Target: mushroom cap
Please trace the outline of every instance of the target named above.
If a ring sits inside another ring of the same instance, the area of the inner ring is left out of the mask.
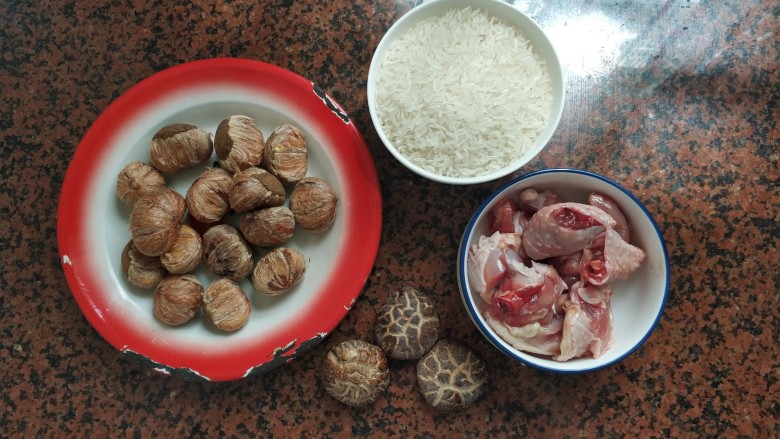
[[[376,400],[387,388],[390,378],[388,362],[384,353],[379,347],[361,340],[348,340],[332,347],[323,360],[321,366],[321,379],[327,393],[342,403],[355,407],[368,404]]]
[[[440,321],[430,299],[419,291],[414,288],[406,286],[389,294],[377,317],[375,327],[375,333],[378,344],[387,354],[391,359],[418,359],[433,346],[439,336]]]
[[[485,392],[487,385],[487,371],[485,363],[475,352],[459,343],[451,340],[441,339],[417,362],[417,374],[418,384],[426,402],[435,408],[442,410],[453,410],[466,408]]]

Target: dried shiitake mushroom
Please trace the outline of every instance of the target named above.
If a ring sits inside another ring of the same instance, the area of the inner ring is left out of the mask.
[[[204,290],[197,278],[191,275],[168,275],[158,284],[154,294],[153,305],[153,313],[158,320],[168,325],[180,325],[185,323],[192,319],[196,314],[201,305]]]
[[[238,231],[233,227],[227,224],[220,224],[209,229],[203,236],[203,256],[206,266],[217,276],[228,278],[235,281],[239,281],[247,276],[252,270],[254,263],[252,250]]]
[[[242,115],[234,115],[225,119],[219,124],[215,134],[214,147],[219,162],[221,166],[233,174],[242,170],[262,163],[265,149],[264,136],[252,118]]]
[[[160,257],[160,261],[167,271],[174,274],[183,274],[192,271],[198,264],[202,255],[202,240],[199,234],[193,228],[185,224],[181,224],[177,237],[172,248]]]
[[[419,291],[411,287],[404,287],[389,294],[384,304],[378,313],[375,326],[375,333],[378,344],[387,354],[391,359],[418,359],[431,348],[439,337],[439,318],[430,299]]]
[[[247,241],[253,245],[262,246],[275,246],[283,243],[293,236],[295,228],[295,220],[292,211],[288,208],[284,206],[278,206],[257,210],[246,214],[241,217],[239,225],[239,229]]]
[[[306,175],[308,168],[308,155],[306,142],[303,133],[295,126],[288,124],[283,124],[276,128],[269,137],[266,143],[264,162],[264,167],[284,183],[295,183],[301,180]]]
[[[245,325],[248,319],[251,309],[250,303],[245,293],[237,283],[229,279],[222,278],[212,283],[203,293],[203,308],[206,315],[213,324],[221,330],[230,332],[238,329]]]
[[[384,353],[379,347],[360,340],[348,340],[332,347],[323,360],[321,366],[321,379],[327,393],[342,403],[352,406],[361,406],[374,402],[388,387],[390,376],[388,363]]]
[[[268,295],[278,295],[288,291],[294,286],[300,282],[305,272],[306,268],[304,257],[299,251],[291,248],[280,247],[268,253],[259,260],[253,271],[252,280],[253,285],[258,292]]]
[[[213,146],[210,134],[193,125],[185,124],[174,124],[163,127],[151,139],[150,164],[163,174],[172,174],[185,169],[191,168],[208,160],[212,156]]]
[[[441,339],[429,351],[418,360],[417,367],[417,374],[418,384],[426,402],[435,408],[442,410],[453,410],[466,408],[485,392],[487,385],[487,371],[485,363],[475,352],[459,343],[451,340]]]
[[[306,177],[299,181],[294,188],[290,197],[290,208],[294,215],[296,223],[306,230],[314,232],[321,232],[327,230],[334,221],[338,199],[333,190],[324,179],[316,177]]]
[[[139,251],[149,256],[159,256],[170,250],[177,239],[179,230],[185,211],[185,201],[181,195],[171,189],[165,188],[141,197],[134,205],[131,213],[129,229],[132,235],[132,240]]]
[[[142,288],[154,288],[163,278],[167,274],[158,257],[147,256],[137,250],[131,239],[124,248],[121,257],[121,263],[122,271],[126,279],[132,284]]]
[[[190,215],[202,223],[208,224],[217,222],[223,218],[229,210],[229,203],[228,196],[232,180],[231,174],[220,168],[210,168],[205,170],[203,174],[195,180],[188,190],[186,196],[186,202]]]
[[[138,199],[147,194],[165,188],[165,179],[154,167],[139,161],[135,161],[130,163],[123,168],[117,179],[116,192],[119,198],[124,202],[132,206]]]
[[[251,167],[233,175],[233,181],[229,191],[229,202],[232,209],[238,212],[244,212],[263,207],[267,207],[280,206],[284,204],[286,199],[286,192],[284,187],[278,179],[267,171],[263,169],[255,167]]]

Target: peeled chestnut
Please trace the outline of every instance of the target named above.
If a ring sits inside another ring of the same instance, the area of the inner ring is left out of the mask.
[[[232,209],[238,212],[246,212],[257,208],[279,206],[284,205],[286,198],[286,192],[284,187],[278,179],[267,171],[263,169],[255,167],[251,167],[234,174],[232,184],[229,191],[229,202]]]
[[[271,173],[277,177],[284,183],[295,183],[301,180],[306,175],[308,168],[308,155],[306,142],[303,133],[295,126],[288,124],[283,124],[276,128],[269,137],[266,143],[264,162],[264,167]]]
[[[265,144],[263,135],[252,118],[242,115],[234,115],[225,119],[219,124],[215,134],[214,146],[220,166],[233,173],[239,172],[244,169],[260,164],[263,160]]]
[[[203,287],[196,277],[189,275],[168,275],[158,284],[154,294],[153,305],[153,311],[156,318],[162,322],[169,325],[180,325],[187,322],[193,318],[196,314],[201,305],[203,294]]]
[[[334,221],[338,199],[333,190],[324,179],[316,177],[306,177],[299,181],[296,185],[290,197],[290,208],[294,215],[296,223],[300,225],[304,229],[315,232],[321,232],[329,228]]]
[[[203,293],[203,308],[206,315],[216,327],[224,331],[234,331],[245,325],[248,319],[251,309],[250,303],[245,293],[237,283],[229,279],[219,279],[210,285]]]
[[[208,224],[217,222],[223,218],[229,210],[229,203],[228,196],[232,180],[231,174],[220,168],[210,168],[205,170],[203,174],[195,180],[188,190],[186,196],[186,201],[189,212],[195,219],[203,223]]]
[[[124,202],[132,206],[137,200],[143,196],[160,189],[165,188],[165,179],[154,167],[139,161],[134,161],[125,166],[118,176],[116,188],[116,192],[119,198]]]
[[[192,271],[198,264],[202,255],[202,241],[198,232],[188,225],[182,223],[177,237],[172,248],[160,257],[160,261],[167,271],[174,274],[183,274]]]
[[[122,271],[126,279],[132,284],[142,288],[154,288],[163,278],[166,274],[166,270],[160,262],[160,258],[145,255],[136,248],[131,239],[124,248],[121,257],[121,263]]]
[[[159,256],[170,250],[178,236],[179,228],[185,212],[185,202],[181,195],[171,189],[165,188],[142,197],[135,203],[130,216],[130,222],[129,229],[132,235],[132,239],[137,249],[142,253],[149,256]]]
[[[280,247],[268,253],[260,259],[254,269],[252,277],[253,285],[258,292],[268,295],[278,295],[286,292],[301,281],[306,269],[305,261],[303,255],[296,249]]]
[[[249,243],[259,246],[275,246],[283,243],[293,236],[295,228],[295,220],[292,211],[284,206],[277,206],[258,210],[245,214],[240,220],[239,228],[242,234]]]
[[[203,256],[206,266],[217,276],[228,278],[235,281],[239,281],[244,278],[251,272],[254,265],[252,250],[238,231],[232,226],[225,224],[220,224],[209,229],[203,236]]]
[[[174,124],[163,127],[151,139],[150,164],[163,174],[172,174],[185,169],[191,168],[208,160],[212,156],[213,144],[210,134],[193,125],[185,124]]]

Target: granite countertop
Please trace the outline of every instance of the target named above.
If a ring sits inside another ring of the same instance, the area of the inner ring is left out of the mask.
[[[640,349],[616,365],[586,375],[556,375],[521,366],[484,341],[462,308],[455,276],[456,248],[470,215],[492,191],[516,175],[466,188],[425,181],[399,164],[383,147],[372,126],[366,102],[366,80],[372,53],[390,25],[417,2],[410,1],[124,2],[82,2],[55,0],[47,3],[7,1],[0,4],[0,114],[0,366],[0,436],[7,437],[383,437],[780,437],[780,168],[780,1],[717,2],[688,0],[659,2],[518,1],[516,6],[536,19],[552,38],[565,64],[568,92],[562,122],[547,148],[520,173],[552,167],[576,167],[604,174],[631,190],[645,203],[664,233],[672,269],[668,305],[656,330]],[[377,169],[383,200],[383,227],[378,256],[360,297],[342,323],[320,344],[293,362],[266,374],[224,383],[191,381],[162,375],[118,352],[99,335],[82,314],[65,279],[57,247],[57,206],[64,175],[82,137],[108,105],[137,82],[172,65],[213,57],[235,57],[266,61],[311,79],[343,105],[365,138]],[[346,407],[327,395],[318,379],[319,363],[331,345],[350,338],[369,338],[376,313],[390,291],[412,284],[430,295],[442,318],[442,332],[474,349],[489,365],[490,390],[471,407],[451,414],[429,409],[417,389],[413,362],[393,362],[389,390],[374,404],[360,409]]]

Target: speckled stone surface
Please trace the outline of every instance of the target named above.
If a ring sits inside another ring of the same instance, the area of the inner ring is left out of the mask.
[[[566,65],[568,92],[563,119],[549,146],[523,172],[551,167],[579,167],[612,177],[643,200],[663,230],[672,264],[671,291],[666,311],[654,333],[638,351],[617,365],[586,375],[554,375],[517,365],[482,339],[462,308],[455,277],[456,251],[465,222],[486,196],[510,178],[465,188],[427,182],[403,168],[382,146],[370,122],[365,89],[371,54],[389,25],[417,2],[397,1],[140,2],[86,2],[55,0],[46,3],[10,0],[0,6],[0,437],[570,437],[780,437],[780,76],[780,1],[684,1],[644,2],[523,1],[516,4],[549,32]],[[229,383],[192,382],[161,375],[115,351],[84,319],[65,281],[56,246],[57,201],[65,171],[82,136],[108,104],[138,81],[165,68],[192,60],[225,56],[264,60],[308,77],[339,101],[363,133],[378,170],[384,201],[384,225],[378,256],[362,295],[341,325],[310,353],[269,374]],[[443,334],[475,349],[489,364],[490,390],[471,407],[456,413],[439,413],[427,407],[416,386],[413,362],[392,362],[390,388],[373,406],[350,409],[326,395],[316,371],[329,346],[350,338],[370,339],[375,315],[389,291],[410,284],[429,294],[440,313]]]

